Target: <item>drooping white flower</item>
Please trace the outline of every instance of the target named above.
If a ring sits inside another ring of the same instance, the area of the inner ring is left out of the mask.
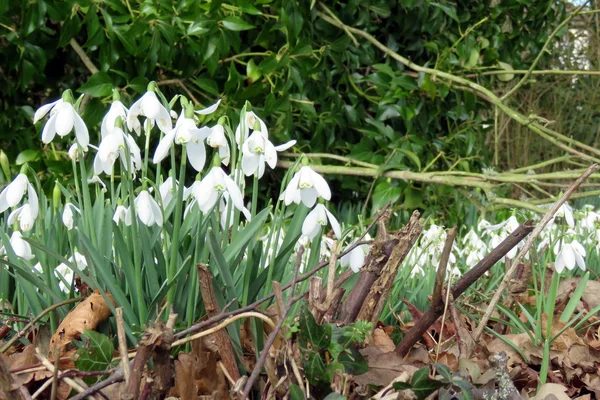
[[[65,263],[61,263],[55,268],[54,272],[59,281],[59,286],[61,290],[65,293],[69,292],[71,287],[70,286],[73,281],[74,276],[74,272],[69,265]],[[76,251],[68,260],[72,265],[73,263],[79,272],[80,272],[86,269],[88,265],[85,256]]]
[[[38,207],[37,202],[33,203],[27,203],[10,213],[7,222],[10,226],[18,220],[20,229],[24,232],[31,230],[36,219],[38,215]]]
[[[263,120],[258,117],[254,112],[250,111],[245,114],[245,124],[243,131],[242,130],[241,122],[236,128],[235,135],[235,139],[238,146],[244,141],[247,140],[250,134],[250,130],[254,130],[257,121],[260,127],[260,130],[267,139],[268,137],[268,130],[266,125]]]
[[[214,207],[219,197],[225,192],[227,192],[232,203],[238,210],[243,211],[244,207],[243,200],[243,196],[240,190],[231,177],[226,174],[220,167],[213,167],[207,175],[203,178],[201,182],[193,187],[192,192],[202,212],[206,213]]]
[[[113,220],[115,224],[119,224],[120,220],[126,222],[126,216],[128,212],[128,208],[122,205],[118,205],[115,210],[115,211],[113,215]]]
[[[26,260],[30,260],[34,258],[31,248],[28,242],[27,242],[22,238],[22,234],[18,231],[14,231],[11,236],[10,241],[11,246],[14,252],[17,256],[22,258]]]
[[[229,205],[230,201],[228,192],[224,192],[219,201],[219,211],[221,212],[221,216],[220,223],[221,221],[221,226],[225,231],[233,226],[233,207],[230,208]],[[251,214],[249,210],[245,207],[240,210],[245,217],[247,221],[251,221]]]
[[[162,227],[163,221],[162,212],[157,202],[150,194],[147,190],[142,190],[138,195],[134,201],[135,211],[138,218],[141,222],[147,226],[152,226],[155,224]],[[125,224],[130,225],[131,223],[132,215],[130,207],[128,208],[125,219]]]
[[[159,190],[161,197],[163,207],[166,208],[169,204],[171,200],[174,196],[174,194],[178,189],[179,184],[175,179],[174,181],[171,175],[159,186]]]
[[[485,257],[488,251],[487,245],[479,236],[475,231],[471,229],[463,238],[462,242],[463,244],[463,248],[461,252],[461,256],[467,256],[465,261],[467,265],[472,268]]]
[[[89,150],[87,149],[89,148],[80,146],[77,142],[75,142],[69,147],[68,151],[68,155],[70,159],[76,162],[79,161],[79,148],[81,148],[84,154],[85,153]]]
[[[562,273],[565,267],[569,270],[573,270],[576,265],[581,269],[585,271],[586,267],[584,258],[586,255],[585,249],[577,240],[573,239],[568,244],[565,239],[561,239],[554,245],[554,252],[556,256],[555,268],[558,273]]]
[[[29,181],[26,175],[20,172],[15,178],[15,179],[0,192],[0,214],[6,210],[19,204],[22,200],[26,191],[27,193],[31,207],[38,207],[38,197],[35,190]]]
[[[126,134],[121,128],[115,127],[112,131],[103,138],[98,148],[98,151],[94,160],[94,174],[98,175],[103,172],[109,175],[113,172],[114,163],[119,157],[123,166],[126,171],[133,171],[141,169],[142,165],[141,152],[133,137],[129,134]],[[127,159],[126,150],[129,150],[129,165],[127,165]]]
[[[191,118],[186,118],[183,112],[177,122],[175,128],[168,132],[160,141],[157,147],[152,161],[156,164],[162,161],[168,155],[169,151],[174,143],[181,145],[187,146],[187,157],[194,169],[199,172],[203,170],[206,159],[206,151],[204,145],[204,140],[209,136],[211,129],[207,127],[197,128],[195,121]]]
[[[101,185],[102,189],[102,192],[106,192],[107,191],[107,187],[105,183],[100,179],[98,175],[93,175],[91,179],[90,177],[87,181],[88,181],[88,184],[97,184]]]
[[[297,204],[301,202],[309,208],[313,207],[318,197],[328,200],[331,200],[331,191],[325,179],[308,166],[303,166],[293,177],[284,191],[281,195],[287,206],[293,202]]]
[[[327,225],[328,220],[331,225],[335,235],[338,240],[341,239],[341,228],[339,223],[333,214],[331,214],[323,204],[317,204],[315,208],[308,214],[303,223],[302,230],[302,234],[306,236],[311,240],[320,232],[321,227]]]
[[[128,110],[120,100],[116,100],[111,103],[110,108],[104,117],[101,124],[101,137],[103,138],[113,132],[116,125],[117,119],[121,119],[122,123],[127,121]],[[139,137],[141,133],[141,124],[137,118],[132,118],[128,127],[132,132],[135,131]]]
[[[243,142],[242,149],[242,170],[246,176],[257,175],[259,179],[263,176],[265,169],[265,162],[273,169],[277,166],[277,152],[287,150],[296,143],[295,139],[279,146],[274,146],[261,131],[256,130]]]
[[[506,220],[498,224],[494,225],[490,225],[486,227],[484,232],[490,239],[490,244],[489,248],[491,249],[495,248],[519,226],[519,223],[515,216],[513,215]],[[516,256],[518,251],[522,244],[513,247],[502,259],[509,258],[507,259],[512,259]]]
[[[369,252],[369,247],[367,244],[363,244],[356,247],[347,254],[340,258],[340,263],[342,267],[350,266],[351,270],[356,273],[360,271],[364,264],[365,259]]]
[[[230,159],[230,150],[229,143],[225,135],[225,131],[223,125],[218,124],[211,128],[210,133],[206,140],[207,145],[213,148],[217,148],[219,156],[223,165],[228,166]]]
[[[80,210],[71,203],[67,202],[64,206],[62,217],[63,224],[67,227],[68,231],[73,229],[74,221],[74,211],[80,214]]]
[[[199,115],[208,115],[214,113],[217,109],[220,104],[221,100],[220,98],[216,103],[204,109],[200,110],[195,110],[194,112]]]
[[[83,148],[87,148],[89,141],[89,133],[86,125],[73,106],[71,102],[61,99],[44,105],[37,110],[35,114],[33,123],[35,124],[50,111],[50,117],[44,126],[42,132],[42,142],[46,144],[50,143],[54,138],[57,133],[62,138],[74,130],[77,141]]]
[[[569,206],[567,202],[564,202],[560,207],[552,218],[549,222],[548,224],[552,224],[555,220],[557,218],[564,218],[565,221],[570,228],[573,228],[574,226],[573,210],[571,206]]]
[[[137,101],[130,108],[127,115],[127,126],[130,131],[135,130],[136,125],[139,125],[138,117],[143,116],[148,119],[152,127],[155,123],[163,133],[167,133],[172,130],[172,123],[169,111],[162,105],[155,92],[151,90],[149,90]]]

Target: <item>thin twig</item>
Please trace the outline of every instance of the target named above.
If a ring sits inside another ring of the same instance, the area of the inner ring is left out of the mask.
[[[239,319],[253,317],[258,318],[262,320],[266,323],[270,325],[273,329],[276,327],[272,320],[264,315],[257,312],[253,311],[251,312],[247,312],[240,314],[235,315],[228,318],[220,324],[210,329],[203,331],[192,336],[180,339],[172,343],[172,347],[179,346],[189,342],[214,333],[228,326]]]
[[[41,354],[38,348],[36,348],[36,355],[43,365],[52,373],[54,373],[55,369],[54,365],[45,357]],[[86,390],[72,379],[65,376],[64,380],[70,387],[79,393],[82,393]]]
[[[275,329],[271,333],[268,338],[257,362],[247,382],[240,399],[243,400],[247,399],[254,385],[254,384],[260,373],[268,355],[269,351],[275,340],[285,321],[286,317],[290,310],[293,303],[294,293],[298,278],[299,270],[302,263],[302,258],[304,251],[304,247],[300,246],[297,253],[297,258],[295,266],[293,279],[291,283],[291,289],[283,315],[280,319]]]
[[[25,335],[32,326],[47,314],[55,309],[65,305],[81,301],[85,298],[73,298],[55,304],[47,308],[24,327],[19,333],[15,335],[0,349],[0,353],[4,353],[19,339]]]
[[[517,268],[531,248],[539,235],[558,210],[588,177],[598,169],[598,164],[594,164],[583,173],[568,189],[565,193],[548,211],[537,225],[519,253],[496,290],[493,297],[490,302],[476,329],[473,333],[473,339],[477,342],[481,336],[486,325],[501,297],[503,292]]]
[[[447,234],[446,240],[444,246],[436,274],[436,278],[431,303],[432,307],[436,307],[441,303],[442,299],[442,295],[444,283],[446,276],[447,267],[456,235],[457,235],[458,229],[457,227],[453,227]]]
[[[88,70],[93,74],[97,73],[100,71],[99,70],[94,64],[83,49],[77,42],[74,38],[72,38],[69,43],[71,47],[72,47]]]
[[[123,311],[121,307],[116,308],[116,312],[117,332],[118,336],[119,350],[121,358],[121,366],[123,370],[124,374],[125,380],[128,384],[131,371],[130,371],[128,359],[128,351],[125,333],[123,314]]]

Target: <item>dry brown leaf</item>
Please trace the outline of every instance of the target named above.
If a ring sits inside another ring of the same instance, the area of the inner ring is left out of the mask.
[[[175,385],[178,395],[181,400],[195,400],[198,395],[198,387],[196,383],[196,379],[199,374],[196,367],[197,364],[194,359],[194,356],[190,354],[180,353],[177,360],[175,362]]]
[[[100,292],[97,289],[93,294],[77,305],[63,320],[50,340],[49,354],[52,354],[55,348],[62,350],[70,343],[87,329],[94,330],[97,326],[111,315],[111,309]],[[115,304],[110,294],[106,294],[110,301]]]
[[[587,310],[591,310],[600,304],[600,281],[592,280],[589,279],[583,292],[582,298],[583,302],[587,304]],[[568,293],[573,290],[571,289],[576,287],[580,284],[581,278],[579,277],[574,277],[561,280],[557,294],[557,298],[566,293]]]
[[[553,395],[557,400],[569,400],[570,398],[566,393],[567,389],[563,386],[558,384],[551,383],[547,383],[540,387],[540,388],[536,395],[530,399],[533,400],[544,400],[552,398]]]
[[[355,376],[354,381],[361,386],[365,386],[371,384],[378,386],[387,386],[400,375],[407,375],[409,380],[412,376],[419,368],[409,364],[397,353],[393,352],[387,353],[383,353],[375,347],[371,346],[368,351],[362,350],[360,352],[366,359],[370,370],[364,374]]]
[[[378,328],[374,330],[372,337],[372,344],[376,347],[383,353],[387,353],[395,350],[395,345],[391,338],[387,335],[383,329]]]

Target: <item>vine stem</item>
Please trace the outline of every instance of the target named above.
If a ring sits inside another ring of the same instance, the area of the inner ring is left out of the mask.
[[[490,90],[474,82],[447,72],[442,71],[432,68],[424,67],[413,62],[392,50],[379,41],[372,35],[362,30],[346,25],[336,18],[332,18],[322,12],[317,12],[317,16],[329,23],[347,32],[364,38],[373,45],[398,62],[415,71],[425,73],[458,84],[461,89],[472,90],[491,103],[497,106],[512,119],[523,125],[528,127],[537,134],[569,153],[594,162],[600,162],[600,159],[584,154],[564,144],[566,143],[578,147],[600,157],[600,150],[587,145],[543,126],[532,117],[528,117],[512,108]]]

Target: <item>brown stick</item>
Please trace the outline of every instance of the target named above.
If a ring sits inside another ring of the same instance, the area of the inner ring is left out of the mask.
[[[501,297],[503,292],[517,268],[531,248],[539,235],[558,210],[589,176],[593,174],[598,168],[598,164],[594,164],[589,168],[572,184],[561,198],[549,209],[526,242],[502,280],[489,304],[476,329],[473,334],[473,338],[477,343],[486,325]]]
[[[173,328],[178,315],[171,310],[166,326],[162,334],[162,339],[159,344],[155,347],[153,354],[153,363],[154,361],[153,372],[154,378],[151,383],[151,392],[148,398],[155,399],[164,399],[170,389],[174,384],[174,367],[170,352],[172,344],[174,340]]]
[[[128,383],[130,375],[130,369],[128,355],[128,351],[125,333],[123,311],[121,307],[115,308],[116,314],[117,330],[119,349],[121,360],[120,364],[122,369],[123,369],[125,380]]]
[[[451,293],[453,298],[457,298],[471,285],[503,257],[526,236],[534,229],[531,221],[527,221],[521,225],[483,259],[473,268],[464,275],[456,284],[452,286]],[[443,311],[443,304],[439,304],[437,307],[428,309],[400,342],[396,348],[395,351],[403,356],[407,354],[410,349],[436,320],[440,317]]]
[[[437,307],[440,303],[441,305],[443,288],[446,276],[447,267],[451,252],[458,229],[457,227],[453,227],[447,234],[446,242],[445,243],[437,270],[435,284],[431,303],[432,307]]]
[[[175,339],[179,339],[190,334],[198,332],[205,328],[230,317],[254,310],[261,304],[273,298],[275,294],[271,294],[258,300],[253,303],[239,309],[228,312],[223,312],[213,317],[209,318],[194,325],[189,328],[175,334]],[[348,253],[358,246],[371,243],[371,241],[363,241],[365,236],[373,227],[385,213],[391,204],[388,202],[359,238],[343,252],[338,256],[341,257]],[[310,271],[298,277],[297,283],[308,279],[323,268],[329,265],[328,261],[319,264]],[[290,282],[280,289],[285,290],[292,286]]]
[[[399,268],[411,250],[422,231],[424,221],[421,219],[417,219],[415,224],[411,226],[406,235],[401,236],[399,241],[393,250],[392,254],[382,270],[380,276],[374,284],[365,301],[358,316],[358,320],[370,320],[373,324],[374,329],[384,308]],[[418,213],[413,213],[413,216],[418,215]]]
[[[219,310],[213,286],[213,277],[207,265],[201,263],[197,265],[200,290],[208,317],[213,317],[219,314]],[[240,375],[236,360],[231,343],[230,338],[225,330],[220,330],[214,333],[215,343],[218,348],[223,364],[235,382],[240,378]]]
[[[269,351],[281,329],[290,310],[293,303],[295,287],[298,281],[298,275],[304,251],[304,247],[302,245],[298,250],[293,279],[291,283],[291,291],[287,300],[284,312],[277,325],[268,338],[257,362],[245,386],[242,394],[239,400],[244,400],[248,398],[251,390],[260,373],[268,355]]]
[[[320,323],[331,323],[334,319],[341,304],[341,300],[346,290],[340,287],[337,287],[334,292],[328,305],[328,307],[323,316]]]

